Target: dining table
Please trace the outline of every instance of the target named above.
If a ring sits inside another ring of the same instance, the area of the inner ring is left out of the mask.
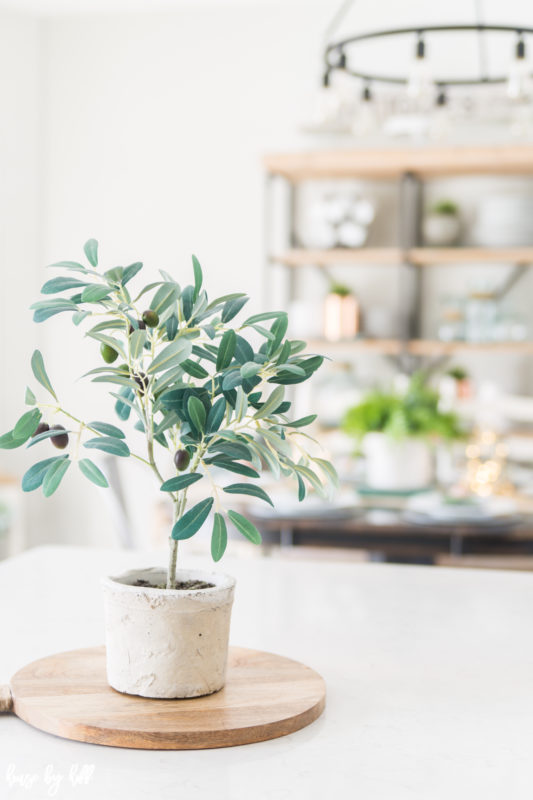
[[[326,709],[318,719],[295,733],[255,744],[200,750],[141,750],[82,743],[47,734],[11,714],[0,715],[0,798],[95,800],[316,800],[327,798],[347,800],[447,800],[463,798],[530,800],[533,794],[533,573],[343,561],[341,549],[336,560],[288,556],[283,551],[260,555],[251,546],[237,557],[227,556],[215,567],[237,578],[230,644],[276,653],[304,663],[323,676],[327,689]],[[132,568],[165,564],[165,553],[51,545],[38,547],[0,562],[0,684],[9,682],[14,673],[32,661],[59,652],[104,644],[104,620],[100,578]],[[187,556],[186,543],[180,554],[187,567],[215,568],[206,556]]]

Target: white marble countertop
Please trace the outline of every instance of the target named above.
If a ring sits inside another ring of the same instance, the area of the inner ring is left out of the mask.
[[[68,741],[37,731],[11,715],[0,716],[0,797],[124,800],[271,800],[328,798],[453,800],[468,798],[524,800],[533,797],[533,574],[345,563],[300,562],[275,558],[227,560],[222,568],[238,577],[231,638],[233,644],[273,651],[301,660],[322,673],[328,685],[326,713],[310,727],[285,738],[236,748],[185,752],[123,750]],[[13,673],[28,662],[54,652],[102,643],[103,629],[99,576],[135,566],[164,563],[163,556],[48,546],[0,563],[0,683],[7,682]],[[90,780],[73,786],[74,776]],[[55,792],[53,779],[61,778]],[[18,785],[25,779],[32,788]],[[201,565],[196,558],[187,565]]]

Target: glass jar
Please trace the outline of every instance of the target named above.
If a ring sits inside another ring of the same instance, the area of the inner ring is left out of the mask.
[[[437,334],[440,341],[452,341],[463,340],[465,336],[464,301],[461,297],[447,295],[442,298],[441,303],[440,319]]]
[[[498,317],[499,305],[498,300],[495,294],[491,292],[480,292],[471,292],[467,300],[465,310],[465,335],[467,341],[476,342],[485,342],[492,341],[494,337],[495,325]]]

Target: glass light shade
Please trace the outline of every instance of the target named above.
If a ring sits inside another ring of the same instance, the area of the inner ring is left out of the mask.
[[[417,56],[413,61],[410,68],[408,76],[406,91],[408,97],[420,104],[430,104],[435,94],[435,86],[431,69],[426,58]]]
[[[524,57],[516,57],[510,65],[507,89],[507,95],[514,100],[523,100],[531,97],[532,89],[532,83],[530,74],[531,68],[528,60]]]

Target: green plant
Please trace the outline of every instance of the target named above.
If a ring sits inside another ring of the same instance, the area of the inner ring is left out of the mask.
[[[343,284],[332,282],[329,288],[329,293],[337,295],[341,297],[346,297],[352,295],[352,290],[347,286]]]
[[[457,381],[462,381],[468,379],[469,375],[466,369],[460,366],[454,366],[445,373],[452,378]]]
[[[96,383],[111,384],[117,417],[125,423],[133,412],[135,428],[145,434],[146,453],[132,453],[122,428],[108,422],[83,421],[63,408],[49,378],[40,351],[35,351],[30,362],[36,380],[48,393],[54,402],[40,402],[29,387],[26,391],[26,404],[30,406],[11,431],[0,437],[0,448],[11,449],[27,443],[29,449],[50,439],[61,448],[71,447],[68,452],[38,461],[23,476],[22,487],[25,492],[42,487],[45,497],[54,493],[71,464],[76,461],[81,472],[97,486],[108,487],[106,477],[91,459],[79,456],[79,452],[97,450],[125,458],[131,456],[150,468],[174,505],[167,585],[174,588],[178,542],[193,537],[215,507],[211,544],[212,557],[217,562],[225,551],[227,540],[226,517],[248,539],[256,544],[262,540],[256,527],[236,510],[225,511],[220,502],[221,494],[254,496],[273,504],[266,492],[254,483],[242,482],[217,487],[212,472],[214,468],[256,480],[265,463],[275,475],[295,476],[301,501],[308,487],[322,493],[326,482],[336,483],[336,472],[328,461],[309,454],[303,445],[306,435],[300,429],[314,421],[316,414],[291,421],[287,415],[292,404],[285,397],[285,386],[305,381],[322,365],[323,357],[303,354],[305,342],[286,339],[288,315],[279,311],[254,314],[235,327],[231,323],[249,299],[242,293],[229,294],[209,302],[199,261],[193,256],[194,283],[181,288],[171,275],[161,269],[161,279],[140,289],[132,300],[129,284],[142,269],[142,263],[98,271],[98,243],[92,238],[83,247],[90,266],[68,260],[51,265],[64,273],[47,281],[41,291],[47,298],[32,305],[35,322],[42,322],[58,313],[71,312],[74,325],[96,321],[85,334],[104,346],[101,353],[103,363],[87,373]],[[165,479],[156,460],[157,447],[173,451],[176,474]],[[203,479],[208,486],[205,499],[188,508],[187,487]],[[57,425],[50,428],[42,416],[58,413],[69,421],[69,430]],[[256,350],[248,338],[263,340]],[[115,353],[122,363],[115,366]]]
[[[460,438],[463,433],[457,414],[440,411],[438,394],[425,384],[425,378],[418,373],[411,380],[407,391],[403,394],[378,390],[368,393],[361,403],[348,410],[343,420],[342,427],[345,432],[359,440],[366,434],[372,432],[382,432],[394,438],[402,438],[410,436],[437,437],[448,439]]]
[[[430,208],[431,212],[435,214],[448,215],[457,215],[459,211],[458,205],[453,201],[444,199],[437,202]]]

